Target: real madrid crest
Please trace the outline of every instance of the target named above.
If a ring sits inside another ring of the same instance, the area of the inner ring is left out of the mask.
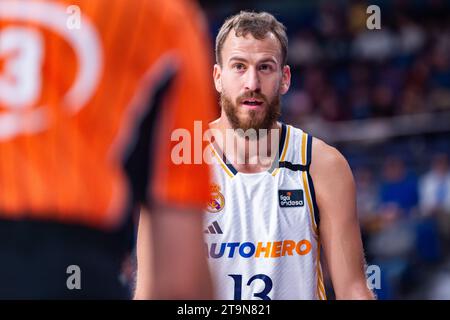
[[[211,194],[209,202],[208,200],[207,210],[208,212],[215,213],[220,212],[224,207],[225,203],[225,199],[223,195],[220,191],[220,189],[221,189],[219,185],[213,184],[211,187]]]

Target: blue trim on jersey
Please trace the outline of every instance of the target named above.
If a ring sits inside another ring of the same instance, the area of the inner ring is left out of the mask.
[[[281,162],[280,162],[285,145],[287,136],[287,125],[283,123],[281,123],[282,127],[281,130],[281,134],[279,146],[279,155],[278,160],[273,162],[272,165],[267,171],[271,174],[276,170],[274,169],[280,168],[280,166]]]
[[[311,153],[312,155],[312,136],[308,134],[307,135],[307,148],[306,153],[307,151],[306,158],[306,166],[310,166],[312,158]]]
[[[279,159],[281,159],[282,154],[284,147],[286,139],[287,128],[286,124],[282,123],[281,139],[279,145]]]
[[[235,177],[236,173],[237,175],[237,170],[232,166],[231,162],[229,162],[224,153],[215,141],[212,139],[211,143],[216,151],[217,155],[222,154],[222,160],[223,162]]]
[[[234,175],[236,175],[238,172],[235,168],[231,163],[230,161],[229,163],[224,153],[222,151],[223,157],[223,161],[228,168],[232,173]]]
[[[311,199],[313,203],[314,215],[315,220],[317,228],[319,225],[320,219],[319,210],[317,204],[315,195],[315,191],[313,181],[311,176],[309,170],[312,160],[312,136],[308,134],[307,139],[307,165],[306,163],[307,169],[306,171],[307,175],[308,181],[310,188]]]

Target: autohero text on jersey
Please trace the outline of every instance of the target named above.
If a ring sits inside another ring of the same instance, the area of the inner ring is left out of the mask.
[[[275,258],[289,256],[299,255],[301,256],[306,255],[312,250],[312,243],[308,240],[304,239],[299,241],[288,240],[269,242],[259,242],[255,243],[249,242],[236,242],[212,243],[206,244],[207,257],[215,259],[224,257],[231,258],[235,257],[237,255],[244,258]]]

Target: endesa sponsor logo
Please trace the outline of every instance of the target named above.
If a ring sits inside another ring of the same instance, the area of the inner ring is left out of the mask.
[[[301,255],[300,256],[306,255],[311,251],[312,247],[311,242],[305,239],[299,241],[289,240],[269,242],[259,242],[255,243],[249,242],[207,243],[206,245],[207,257],[215,259],[222,258],[233,258],[239,255],[240,257],[247,258],[277,258],[287,256]]]

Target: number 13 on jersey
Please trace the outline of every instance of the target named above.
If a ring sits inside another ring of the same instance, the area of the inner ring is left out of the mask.
[[[253,282],[258,280],[264,282],[264,287],[262,291],[253,294],[253,296],[262,300],[272,300],[268,295],[272,289],[273,283],[270,277],[264,274],[256,274],[247,281],[246,286],[250,286]],[[230,276],[234,281],[234,300],[242,300],[242,293],[243,287],[242,283],[243,279],[242,275],[238,274],[231,274],[227,276]]]

